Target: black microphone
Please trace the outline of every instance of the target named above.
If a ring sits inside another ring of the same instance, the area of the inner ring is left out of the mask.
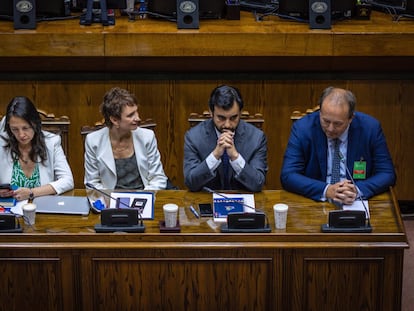
[[[356,184],[354,180],[352,175],[349,170],[346,163],[345,164],[345,159],[342,153],[340,151],[339,153],[340,160],[345,166],[346,172],[354,186],[357,192],[357,200],[358,198],[361,202],[364,208],[366,214],[367,220],[367,226],[370,227],[371,227],[370,220],[370,215],[362,197],[359,192]]]
[[[90,183],[86,183],[85,185],[90,188],[97,191],[107,197],[111,199],[116,201],[116,209],[119,209],[119,205],[121,204],[125,207],[129,209],[132,209],[131,206],[120,200],[120,198],[115,198],[113,197],[109,194],[97,188],[92,184]],[[143,210],[139,209],[137,212],[138,217],[140,220],[140,226],[143,226],[143,222],[142,213]]]

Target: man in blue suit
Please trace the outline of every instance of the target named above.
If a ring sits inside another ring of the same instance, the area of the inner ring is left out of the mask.
[[[329,87],[323,91],[319,102],[320,110],[305,116],[293,124],[284,159],[281,172],[281,181],[283,188],[291,192],[297,193],[317,201],[331,200],[344,204],[352,204],[356,198],[360,196],[367,199],[374,195],[388,190],[389,186],[394,185],[396,177],[392,161],[381,126],[379,121],[368,115],[355,111],[356,99],[352,92],[339,88]],[[333,172],[334,142],[338,138],[340,165],[340,182],[331,182]],[[352,183],[349,174],[353,175],[356,185]]]
[[[240,119],[243,106],[243,101],[239,91],[233,87],[222,85],[212,91],[209,102],[209,107],[212,118],[202,122],[188,131],[185,136],[184,153],[184,176],[186,186],[192,191],[200,191],[205,186],[215,190],[245,190],[255,192],[261,191],[264,183],[267,171],[267,140],[263,132],[254,126]]]

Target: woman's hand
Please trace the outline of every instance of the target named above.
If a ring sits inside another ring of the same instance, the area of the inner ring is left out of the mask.
[[[0,189],[0,197],[10,197],[14,196],[14,191],[10,189]]]
[[[30,194],[30,190],[29,188],[21,187],[17,189],[13,191],[12,190],[13,195],[16,199],[16,200],[20,201],[24,200],[29,199]]]

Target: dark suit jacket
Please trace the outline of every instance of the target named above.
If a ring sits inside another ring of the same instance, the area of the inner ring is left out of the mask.
[[[301,118],[293,124],[284,159],[281,172],[281,181],[283,188],[291,192],[297,193],[315,200],[320,200],[326,186],[327,164],[327,138],[320,125],[320,116],[319,111]],[[385,138],[379,121],[368,115],[356,112],[349,128],[347,154],[347,167],[352,175],[354,162],[363,159],[366,163],[366,179],[355,180],[356,184],[363,194],[365,198],[369,198],[376,194],[387,191],[389,187],[395,183],[396,177],[392,160],[387,147]]]
[[[213,121],[209,119],[188,130],[185,136],[184,153],[184,176],[186,186],[192,191],[199,191],[205,186],[215,190],[222,189],[223,181],[222,164],[220,164],[216,171],[212,174],[209,169],[205,160],[209,154],[213,151],[217,143],[217,137]],[[255,192],[261,191],[264,183],[267,171],[267,140],[263,132],[252,125],[241,120],[236,130],[234,139],[236,148],[246,161],[246,164],[241,173],[236,177],[234,171],[231,172],[231,189],[244,190]]]

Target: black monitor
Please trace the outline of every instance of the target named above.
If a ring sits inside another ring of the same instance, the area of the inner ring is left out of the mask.
[[[282,18],[283,16],[307,20],[309,17],[309,0],[279,0],[279,8],[278,13]],[[356,0],[331,0],[331,10],[333,19],[338,18],[343,18],[345,17],[350,18],[354,13],[356,6]]]
[[[177,16],[177,0],[148,0],[147,8],[149,17],[157,17],[171,19],[175,19]],[[222,19],[225,15],[225,0],[199,0],[199,19]]]
[[[70,13],[69,9],[65,5],[65,0],[36,0],[36,14],[37,18],[44,18],[63,17],[69,15]],[[13,17],[13,0],[0,0],[0,15],[3,16]]]

